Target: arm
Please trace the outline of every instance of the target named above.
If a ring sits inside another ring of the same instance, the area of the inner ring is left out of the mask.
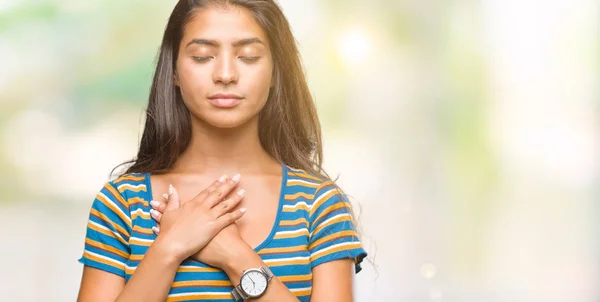
[[[313,268],[313,283],[311,299],[312,302],[349,302],[353,301],[353,286],[354,264],[353,259],[340,259],[319,265]]]
[[[242,247],[230,249],[233,251],[239,251],[239,254],[230,256],[230,262],[223,266],[223,270],[228,276],[235,287],[239,283],[243,271],[249,268],[255,268],[263,266],[266,266],[258,254],[249,246],[245,242],[241,242]],[[252,299],[252,301],[263,302],[271,301],[284,302],[297,302],[299,301],[291,291],[275,276],[271,280],[264,294],[258,298]]]
[[[354,269],[354,263],[352,259],[341,259],[334,261],[324,263],[313,268],[313,283],[311,301],[318,302],[353,302],[352,290]],[[224,269],[234,286],[238,284],[242,274],[245,269],[258,267],[266,265],[258,255],[249,247],[236,250],[243,251],[229,263]],[[297,302],[298,300],[288,288],[275,276],[270,282],[268,287],[264,295],[251,301],[263,302],[272,301],[283,302],[292,301]]]
[[[233,223],[243,215],[243,211],[225,212],[237,205],[242,197],[222,200],[221,196],[225,196],[237,185],[237,181],[223,179],[214,182],[211,186],[200,193],[184,206],[180,208],[177,191],[173,188],[172,196],[174,200],[170,202],[166,209],[163,221],[163,231],[151,245],[126,286],[124,279],[129,251],[128,243],[131,232],[131,220],[126,214],[129,210],[124,199],[112,185],[107,185],[94,201],[89,220],[84,255],[80,261],[85,265],[78,301],[165,301],[180,263],[186,258],[199,250],[224,227]]]
[[[126,285],[123,277],[95,268],[88,266],[84,266],[83,274],[78,298],[77,302],[91,302],[126,301],[130,302],[137,301],[165,301],[170,289],[177,269],[181,261],[172,256],[164,247],[165,245],[161,243],[157,240],[150,248],[127,284]]]

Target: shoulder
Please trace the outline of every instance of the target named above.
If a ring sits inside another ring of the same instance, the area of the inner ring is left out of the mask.
[[[149,174],[141,173],[127,173],[129,174],[124,174],[113,180],[108,183],[111,184],[122,194],[129,192],[134,192],[147,191],[148,185],[149,180],[147,178]]]
[[[121,210],[125,212],[127,211],[132,200],[140,198],[148,190],[147,181],[147,174],[135,173],[123,174],[116,178],[105,183],[102,188],[98,193],[95,200],[99,201],[109,207],[112,204],[118,206]]]
[[[305,197],[311,201],[311,204],[321,202],[325,199],[328,199],[334,197],[341,199],[345,198],[343,194],[336,184],[330,179],[323,176],[312,173],[303,169],[294,168],[287,166],[287,181],[288,187],[295,188],[296,191],[304,193]]]

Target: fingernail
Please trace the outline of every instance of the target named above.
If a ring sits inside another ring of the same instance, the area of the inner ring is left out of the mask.
[[[228,176],[224,175],[219,178],[219,182],[223,183],[228,178],[226,177]]]
[[[172,195],[173,193],[173,188],[172,184],[170,184],[168,190],[168,195]]]
[[[169,194],[165,193],[166,194],[163,194],[164,199],[168,200],[169,198]]]
[[[155,218],[158,216],[158,211],[157,211],[153,209],[150,210],[150,215]]]
[[[153,207],[158,207],[160,204],[160,202],[153,200],[151,202],[150,200],[150,205]]]
[[[239,211],[243,213],[244,213],[248,210],[245,208],[240,208]]]
[[[241,177],[241,176],[240,174],[236,174],[236,175],[232,177],[232,181],[235,181],[233,182],[238,183]]]
[[[237,193],[238,196],[243,197],[246,191],[244,189],[240,189]]]
[[[153,226],[152,229],[154,233],[158,234],[160,231],[158,227]]]

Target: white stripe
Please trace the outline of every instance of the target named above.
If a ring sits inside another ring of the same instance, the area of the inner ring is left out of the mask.
[[[301,169],[297,169],[290,167],[288,167],[288,169],[296,172],[305,172],[305,171]]]
[[[277,232],[275,236],[282,235],[292,234],[308,232],[309,231],[305,228],[301,228],[301,229],[290,231],[281,231]]]
[[[312,185],[319,185],[319,183],[307,181],[302,179],[296,178],[291,178],[293,179],[288,179],[288,183],[294,181],[292,182],[296,182]]]
[[[154,242],[154,240],[144,239],[137,237],[131,237],[130,241],[136,240],[139,241],[143,242],[152,243]]]
[[[297,206],[303,205],[307,207],[307,208],[311,208],[310,207],[306,202],[300,201],[302,202],[298,202],[293,205],[284,205],[283,208],[286,209],[296,209],[299,207]]]
[[[318,207],[322,201],[323,198],[333,191],[335,191],[338,189],[332,188],[324,193],[320,193],[319,197],[311,204],[309,209],[311,214],[313,212],[313,208],[316,206]],[[331,195],[330,198],[332,197]]]
[[[149,212],[142,211],[144,210],[141,208],[139,208],[137,209],[136,210],[131,212],[131,216],[132,216],[137,213],[140,213],[137,215],[145,214],[143,215],[148,215],[148,216],[150,215]]]
[[[125,265],[125,264],[117,260],[101,255],[90,251],[86,249],[85,250],[86,252],[94,256],[105,260],[113,263],[121,267],[124,267]]]
[[[288,289],[292,292],[297,292],[301,291],[310,290],[313,288],[311,287],[306,287],[304,288],[298,288]]]
[[[266,263],[274,263],[287,261],[302,260],[309,260],[310,258],[309,256],[305,256],[303,257],[296,257],[286,258],[268,259],[267,259],[262,260]]]
[[[345,242],[336,244],[320,250],[319,251],[312,254],[313,259],[314,258],[318,257],[319,254],[326,252],[329,250],[337,248],[337,247],[354,245],[360,242],[356,241],[353,241],[351,242]]]
[[[132,189],[145,188],[146,186],[145,184],[131,185],[133,184],[124,183],[126,184],[122,184],[117,187],[117,188],[120,192],[122,187],[127,189],[128,187],[131,191]]]
[[[99,228],[103,229],[112,233],[116,236],[122,239],[124,240],[122,241],[126,241],[119,233],[111,230],[106,227],[95,222],[90,220],[89,223],[90,223],[98,227]]]
[[[183,293],[169,294],[168,297],[181,297],[197,295],[203,296],[210,295],[230,295],[230,292],[185,292],[187,293]]]
[[[331,221],[340,217],[350,217],[350,214],[348,213],[340,213],[342,214],[338,214],[320,223],[318,227],[317,225],[314,229],[310,234],[311,238],[314,234],[314,232],[320,225],[324,225]]]
[[[129,223],[130,226],[131,224],[131,218],[123,212],[116,202],[112,199],[106,196],[104,193],[100,192],[99,194],[103,196],[105,199],[106,200],[114,206],[119,212],[120,213],[126,218]]]

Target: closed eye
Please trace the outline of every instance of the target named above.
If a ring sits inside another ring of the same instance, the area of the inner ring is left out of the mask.
[[[254,62],[258,61],[261,57],[256,57],[240,56],[242,57],[238,57],[244,61],[250,62]]]
[[[193,56],[192,59],[197,62],[207,62],[208,60],[212,58],[213,57],[199,57]]]

